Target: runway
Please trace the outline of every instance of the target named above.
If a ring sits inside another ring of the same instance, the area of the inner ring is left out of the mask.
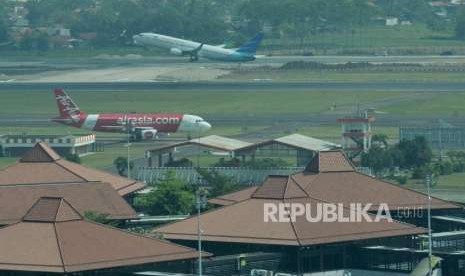
[[[286,82],[264,81],[240,82],[235,81],[225,82],[214,81],[210,82],[158,82],[152,81],[150,82],[66,82],[61,83],[51,82],[6,82],[0,83],[0,93],[17,90],[26,91],[47,91],[58,87],[75,91],[90,91],[94,92],[99,91],[125,92],[130,91],[136,93],[137,91],[164,90],[190,90],[194,91],[203,90],[212,90],[220,92],[237,91],[278,91],[276,90],[288,92],[305,90],[312,91],[381,91],[385,92],[392,91],[419,92],[465,92],[465,82],[361,82]]]
[[[39,58],[33,58],[27,61],[16,61],[7,59],[0,61],[0,67],[17,66],[55,66],[72,65],[76,67],[95,64],[100,65],[105,65],[118,64],[122,65],[133,64],[153,64],[162,66],[166,65],[181,64],[214,64],[223,65],[236,66],[240,63],[211,61],[206,59],[201,59],[194,63],[189,62],[185,57],[176,57],[168,55],[164,56],[151,56],[129,55],[124,56],[112,55],[100,55],[93,57],[84,57],[78,58],[68,57],[57,59]],[[246,63],[241,63],[241,65],[281,65],[286,63],[295,61],[316,62],[334,64],[353,62],[392,63],[438,64],[465,64],[465,56],[258,56],[255,61]]]

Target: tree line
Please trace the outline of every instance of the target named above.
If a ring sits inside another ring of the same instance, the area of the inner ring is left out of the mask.
[[[436,176],[447,175],[454,173],[465,172],[465,152],[457,152],[451,151],[447,153],[447,158],[440,157],[436,160],[433,159],[433,152],[429,144],[425,138],[421,136],[416,137],[412,140],[403,140],[396,144],[392,145],[388,145],[386,135],[378,134],[373,137],[373,145],[367,153],[363,153],[361,157],[361,164],[366,167],[370,167],[375,175],[382,177],[386,177],[395,180],[401,184],[405,184],[408,178],[417,179],[424,179],[430,175]],[[395,169],[399,169],[409,174],[396,174]]]
[[[239,0],[235,1],[219,0],[131,0],[29,0],[24,4],[28,11],[26,16],[32,27],[60,26],[70,29],[73,34],[97,32],[97,39],[93,42],[96,46],[123,45],[130,43],[132,35],[142,32],[155,32],[210,43],[222,43],[226,41],[235,46],[256,33],[269,26],[271,37],[295,39],[302,42],[312,33],[352,31],[356,28],[369,25],[374,18],[391,16],[415,22],[425,23],[433,29],[444,29],[454,23],[458,37],[465,38],[465,12],[461,10],[453,14],[452,21],[439,18],[426,0],[380,0],[376,1],[360,0]],[[8,14],[14,2],[4,0],[0,0],[0,41],[7,41]]]

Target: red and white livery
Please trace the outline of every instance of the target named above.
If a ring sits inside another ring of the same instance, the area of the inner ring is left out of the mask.
[[[53,119],[53,121],[78,128],[82,128],[102,132],[108,132],[131,133],[134,137],[138,135],[140,139],[155,139],[157,133],[171,133],[178,132],[197,133],[204,132],[210,129],[211,125],[199,116],[193,115],[174,113],[118,113],[96,114],[87,114],[81,111],[71,98],[67,95],[63,89],[55,89],[54,92],[58,107],[60,116]]]

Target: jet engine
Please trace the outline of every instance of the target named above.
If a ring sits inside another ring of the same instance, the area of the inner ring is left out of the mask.
[[[171,48],[170,50],[171,54],[172,54],[176,55],[181,56],[183,55],[183,51],[179,49],[175,48]]]
[[[148,129],[146,130],[142,130],[141,132],[141,136],[142,140],[152,140],[156,138],[157,130],[153,129]]]
[[[156,139],[157,130],[150,127],[138,127],[134,128],[131,139],[134,141],[152,140]]]

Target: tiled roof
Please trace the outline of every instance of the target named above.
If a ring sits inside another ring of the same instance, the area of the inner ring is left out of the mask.
[[[61,157],[53,150],[44,143],[40,142],[35,145],[33,149],[24,154],[20,160],[20,162],[52,162],[60,159]]]
[[[107,226],[83,220],[81,215],[65,200],[61,198],[42,198],[35,204],[21,222],[0,229],[0,270],[47,272],[65,273],[94,270],[180,260],[194,259],[198,256],[195,250],[167,242],[131,233]]]
[[[355,171],[353,164],[349,161],[341,151],[321,151],[316,155],[306,167],[305,171],[310,172],[317,173],[332,172],[336,172]]]
[[[137,217],[136,213],[128,203],[107,183],[95,182],[87,182],[83,183],[66,183],[19,185],[0,186],[0,225],[14,223],[20,220],[35,201],[42,197],[65,197],[82,215],[87,211],[91,211],[103,214],[107,214],[111,219],[133,219]]]
[[[99,181],[108,183],[123,196],[145,188],[145,184],[137,181],[105,172],[89,168],[63,159],[57,154],[50,147],[44,143],[38,143],[34,148],[25,154],[19,162],[0,171],[0,185],[6,185],[17,184],[15,185],[42,183],[54,183]]]
[[[304,246],[340,242],[378,238],[411,235],[425,233],[426,230],[408,224],[383,220],[376,222],[363,221],[359,222],[308,222],[304,216],[298,217],[296,221],[280,222],[264,221],[264,204],[296,203],[307,204],[312,209],[316,209],[317,204],[323,202],[308,198],[276,199],[263,199],[253,198],[243,201],[205,213],[200,216],[203,233],[201,238],[205,241],[210,241],[230,243],[245,243],[275,245]],[[197,240],[197,217],[192,217],[185,220],[157,228],[152,231],[165,235],[166,239],[181,240]]]
[[[250,198],[252,194],[256,191],[258,187],[254,186],[255,187],[250,187],[225,195],[210,199],[209,203],[217,205],[224,205],[224,206],[232,204],[241,201],[245,200]]]
[[[303,194],[301,190],[309,197],[327,202],[348,204],[353,203],[373,204],[372,209],[377,210],[380,203],[386,203],[391,209],[395,209],[408,207],[413,208],[426,208],[428,201],[427,195],[362,174],[355,171],[351,163],[342,152],[330,151],[328,152],[320,152],[314,157],[305,171],[289,176],[271,176],[267,178],[263,184],[254,190],[248,189],[243,190],[230,195],[225,195],[210,201],[220,205],[230,205],[251,198],[264,198],[275,199],[284,198],[283,196],[286,192],[289,199],[290,195],[290,191],[286,191],[286,187],[292,187],[298,193],[293,197],[298,197]],[[437,198],[433,198],[432,203],[432,209],[453,209],[462,208],[462,206],[443,200]]]

